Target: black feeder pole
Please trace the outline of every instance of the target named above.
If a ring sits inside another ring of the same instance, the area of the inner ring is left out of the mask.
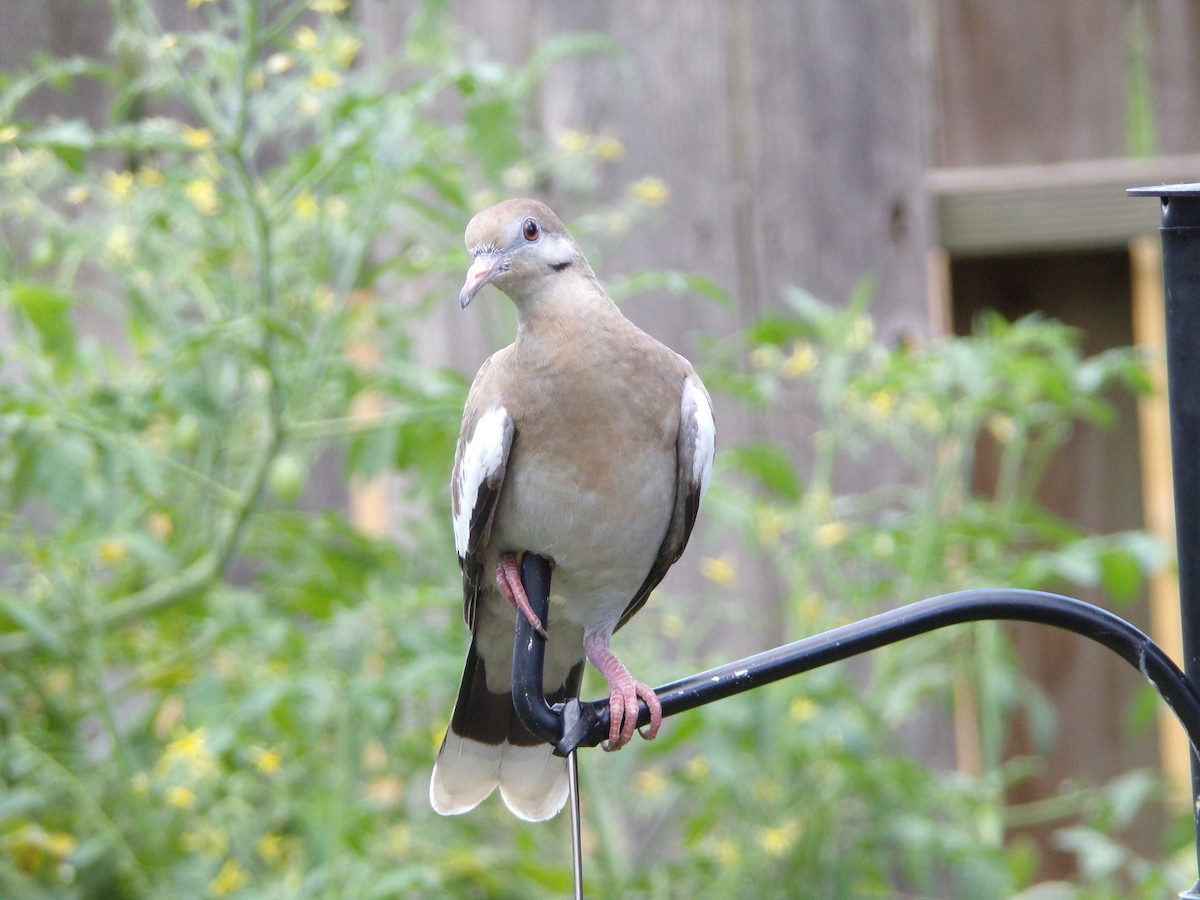
[[[1200,695],[1196,687],[1200,682],[1200,183],[1130,189],[1129,195],[1161,197],[1164,269],[1167,366],[1184,666],[1184,672],[1149,637],[1117,615],[1080,600],[1042,592],[1004,588],[966,591],[923,600],[656,688],[665,717],[943,627],[981,620],[1021,620],[1061,628],[1098,642],[1124,659],[1150,682],[1180,721],[1191,744],[1193,814],[1197,832],[1197,863],[1200,870]],[[532,733],[555,746],[555,753],[570,759],[575,896],[582,896],[575,755],[578,748],[602,744],[608,733],[608,700],[548,705],[542,686],[545,643],[520,614],[516,618],[513,666],[513,696],[517,714]],[[533,611],[548,625],[551,567],[544,558],[526,553],[521,574]],[[1182,900],[1200,900],[1200,881],[1179,895]],[[648,723],[650,715],[644,703],[640,707],[639,727]]]
[[[1174,501],[1184,672],[1192,685],[1200,685],[1200,183],[1133,188],[1127,192],[1133,197],[1159,197],[1161,205],[1160,237],[1163,249],[1163,268],[1168,396],[1173,468]],[[1191,761],[1193,814],[1197,838],[1197,859],[1200,866],[1200,762],[1194,752]],[[1189,891],[1179,895],[1184,898],[1200,898],[1200,881]]]

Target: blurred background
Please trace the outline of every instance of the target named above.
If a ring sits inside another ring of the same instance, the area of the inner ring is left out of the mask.
[[[472,213],[506,196],[539,196],[559,211],[628,317],[693,360],[715,397],[720,440],[714,484],[689,551],[616,646],[637,677],[653,684],[949,589],[999,585],[1056,590],[1118,610],[1179,658],[1167,425],[1161,372],[1162,298],[1156,203],[1126,199],[1125,187],[1200,178],[1200,8],[1187,0],[903,0],[569,4],[357,0],[13,0],[0,8],[0,892],[5,896],[555,896],[570,888],[567,821],[528,826],[491,800],[466,818],[440,819],[427,807],[426,784],[468,641],[448,519],[447,477],[468,381],[487,354],[512,340],[512,304],[488,291],[464,314],[454,301],[468,265],[461,234]],[[1141,679],[1101,649],[1046,629],[986,623],[939,633],[670,720],[658,741],[582,760],[588,890],[629,896],[1160,897],[1195,881],[1185,737]]]

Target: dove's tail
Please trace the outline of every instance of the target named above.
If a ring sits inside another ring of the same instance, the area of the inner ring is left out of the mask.
[[[464,813],[473,809],[498,786],[505,804],[518,818],[538,822],[552,817],[563,807],[568,795],[566,760],[552,754],[552,747],[531,734],[517,718],[510,691],[511,662],[489,681],[485,672],[485,662],[472,639],[453,716],[438,753],[430,784],[430,801],[435,811],[445,815]],[[552,654],[547,654],[546,668],[547,698],[552,704],[577,695],[583,671],[583,659],[555,675]]]

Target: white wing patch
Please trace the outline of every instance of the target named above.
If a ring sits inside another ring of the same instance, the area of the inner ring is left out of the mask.
[[[682,417],[691,417],[696,436],[692,461],[691,476],[692,481],[700,485],[700,498],[702,502],[709,483],[715,451],[715,421],[710,403],[706,393],[693,378],[689,377],[685,382],[682,399],[681,410]]]
[[[467,439],[463,448],[454,489],[458,499],[453,516],[453,527],[456,549],[459,557],[464,559],[468,551],[471,527],[481,485],[505,464],[505,429],[509,419],[503,406],[498,405],[479,418],[472,433]]]

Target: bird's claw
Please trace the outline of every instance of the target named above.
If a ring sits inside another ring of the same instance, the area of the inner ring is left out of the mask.
[[[662,723],[662,707],[655,693],[648,685],[630,679],[613,684],[610,690],[610,725],[609,738],[602,745],[606,751],[619,750],[629,742],[636,730],[644,739],[651,740],[656,736]],[[640,711],[639,700],[644,700],[650,712],[650,722],[643,728],[638,728],[637,723]]]
[[[511,552],[500,555],[497,565],[496,574],[497,583],[502,593],[515,610],[522,614],[531,627],[544,639],[548,639],[548,634],[540,619],[532,609],[524,588],[516,558]]]

